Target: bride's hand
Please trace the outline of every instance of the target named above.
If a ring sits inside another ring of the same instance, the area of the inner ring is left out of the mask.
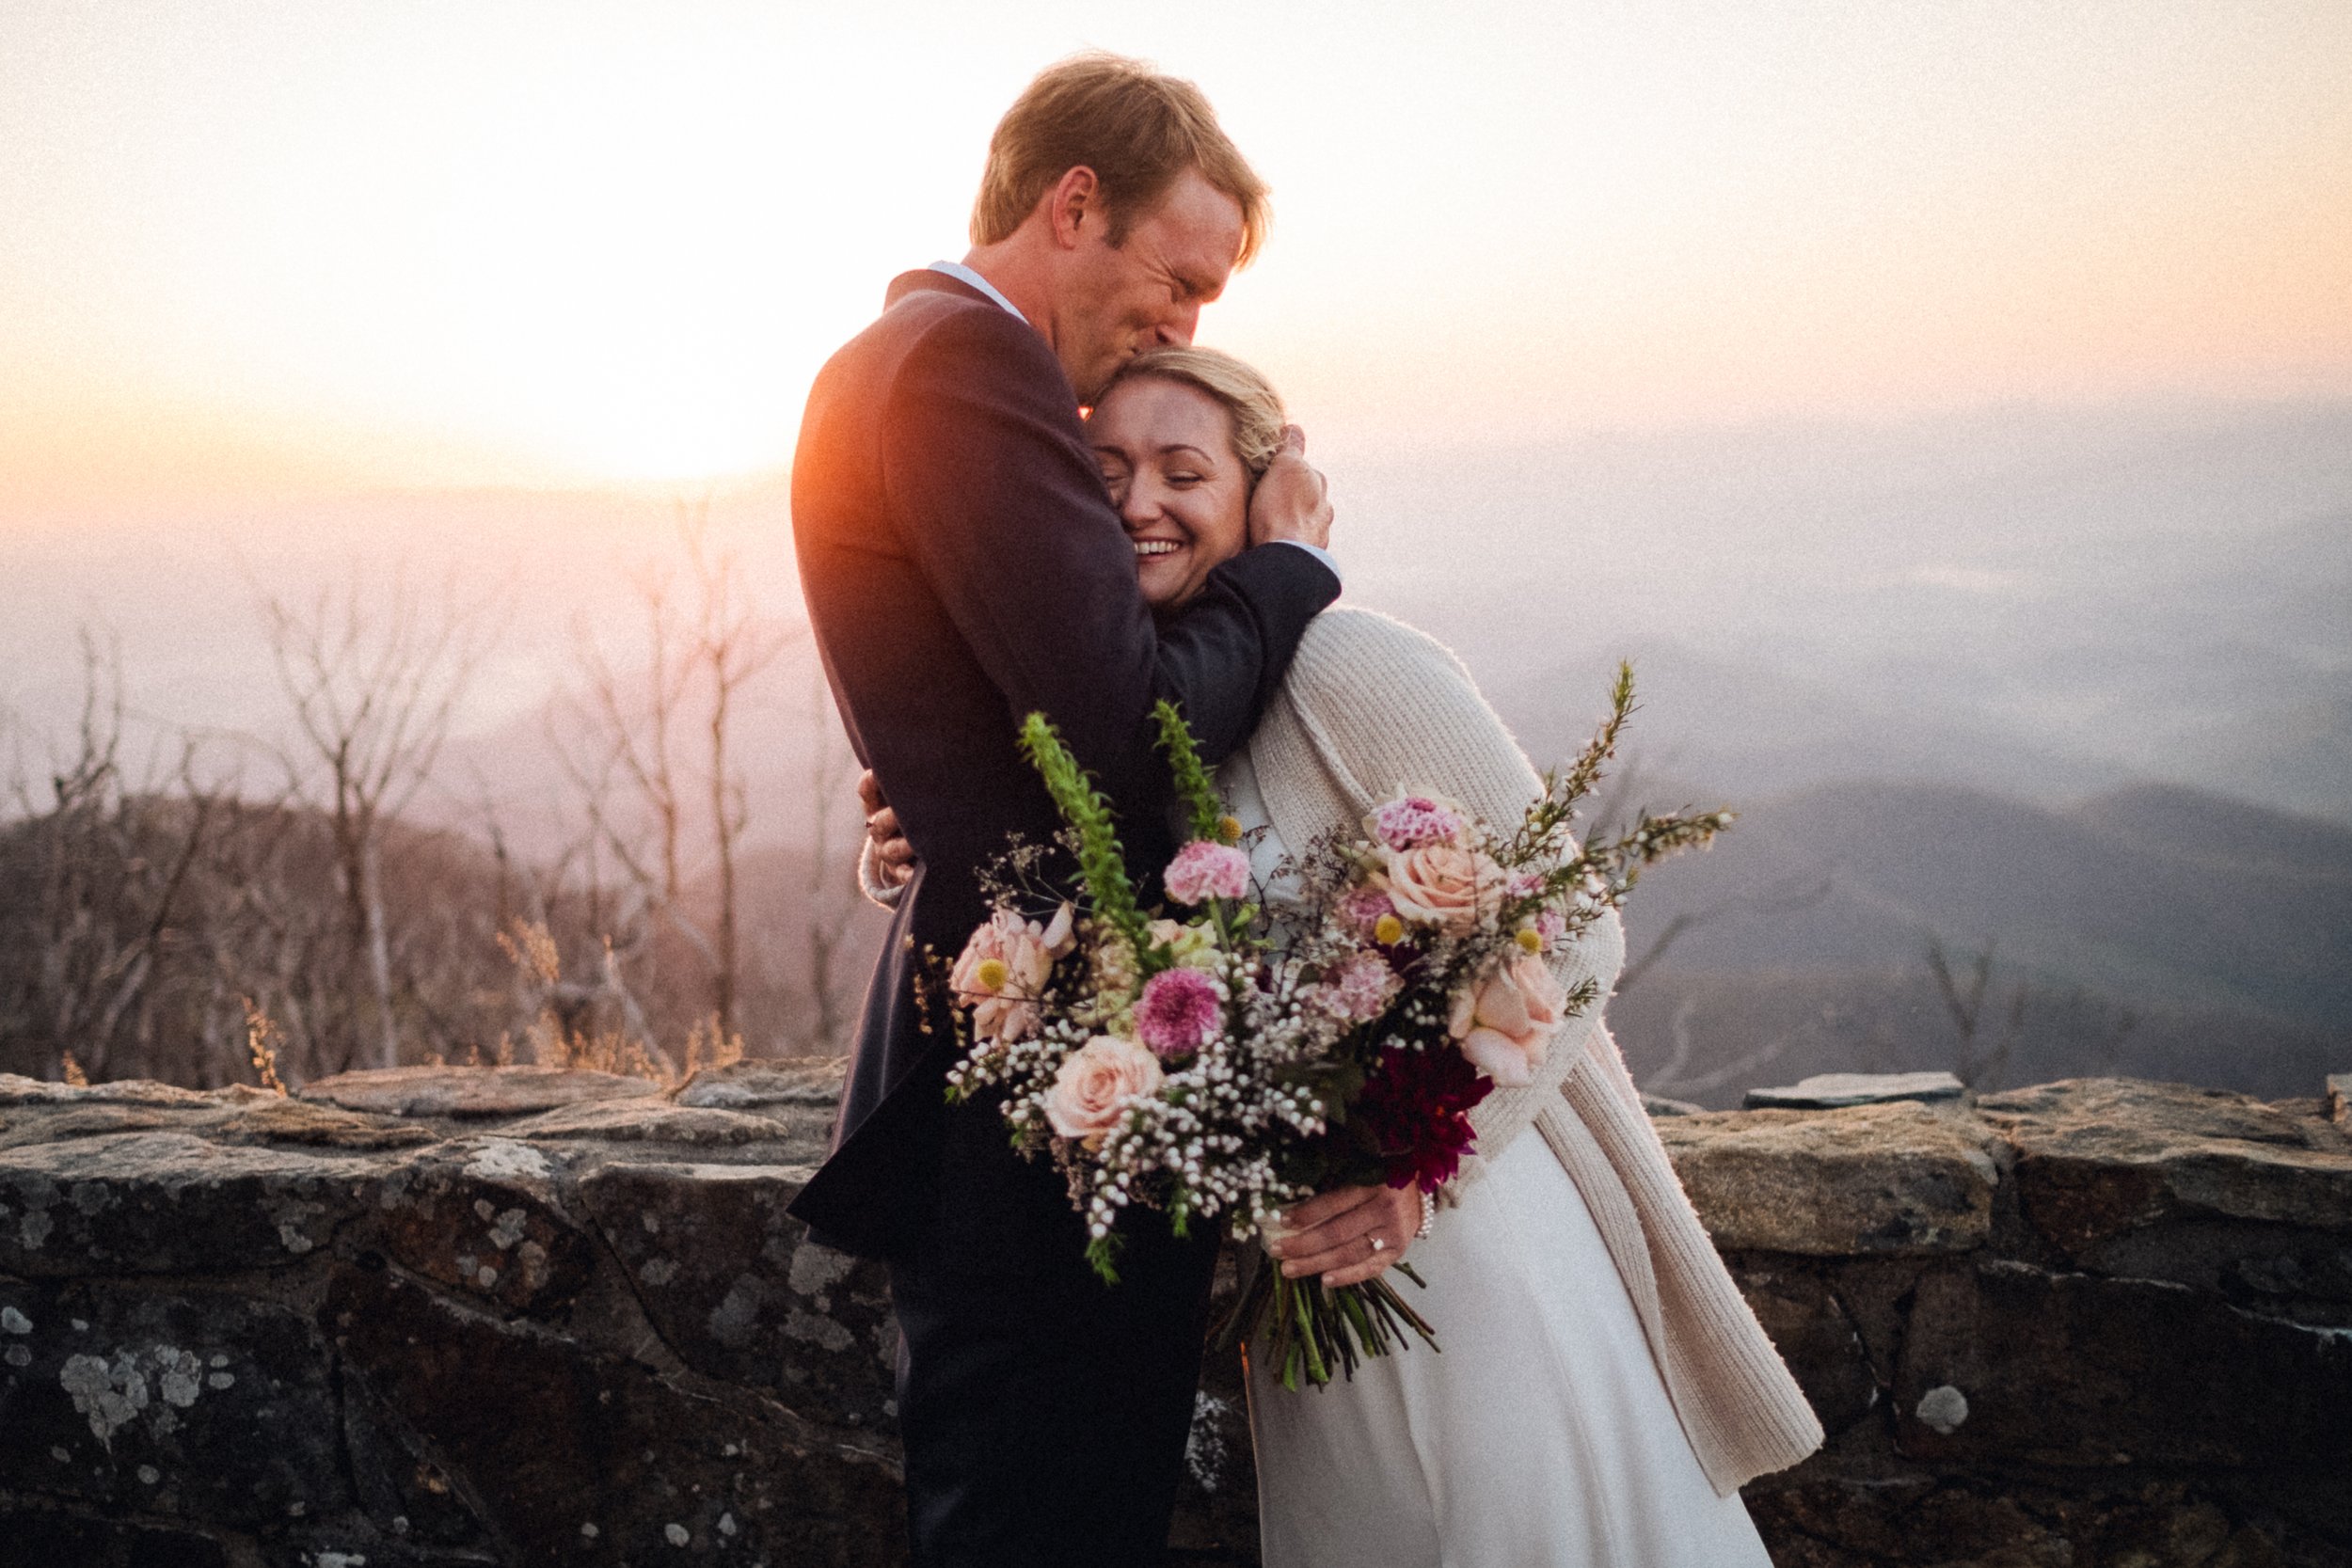
[[[892,808],[882,795],[876,775],[869,769],[861,773],[857,790],[866,811],[866,832],[874,845],[875,873],[886,887],[900,887],[912,880],[915,856]]]
[[[1338,1288],[1370,1279],[1402,1258],[1421,1225],[1422,1206],[1416,1190],[1381,1187],[1339,1187],[1296,1205],[1284,1214],[1287,1229],[1270,1247],[1286,1277],[1295,1279],[1318,1274],[1325,1288]]]
[[[1254,546],[1283,540],[1327,548],[1333,515],[1324,476],[1305,460],[1305,434],[1296,424],[1284,427],[1280,447],[1252,491],[1248,513],[1248,540]]]

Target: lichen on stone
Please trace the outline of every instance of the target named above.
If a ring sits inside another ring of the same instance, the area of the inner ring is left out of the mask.
[[[487,1180],[546,1180],[551,1176],[551,1168],[546,1156],[532,1146],[511,1140],[494,1139],[484,1143],[464,1167],[464,1174],[472,1179]]]

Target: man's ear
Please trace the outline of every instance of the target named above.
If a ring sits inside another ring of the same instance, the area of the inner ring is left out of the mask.
[[[1086,166],[1076,166],[1066,171],[1045,197],[1050,229],[1057,247],[1067,250],[1076,248],[1082,239],[1095,231],[1089,226],[1104,222],[1101,209],[1099,182],[1094,171]]]

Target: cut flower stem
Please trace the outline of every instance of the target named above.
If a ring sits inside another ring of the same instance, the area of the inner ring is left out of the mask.
[[[1438,1349],[1433,1330],[1383,1275],[1353,1285],[1327,1289],[1318,1277],[1290,1279],[1270,1264],[1259,1267],[1226,1325],[1224,1338],[1262,1345],[1274,1376],[1286,1390],[1327,1386],[1335,1375],[1350,1380],[1360,1360],[1409,1349],[1415,1337],[1435,1354]],[[1409,1263],[1399,1262],[1391,1269],[1423,1290],[1427,1284]]]

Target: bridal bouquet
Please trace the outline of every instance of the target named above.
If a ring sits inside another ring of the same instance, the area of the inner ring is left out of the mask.
[[[1057,1162],[1089,1227],[1088,1259],[1113,1281],[1128,1209],[1157,1208],[1177,1235],[1214,1222],[1242,1242],[1279,1230],[1281,1210],[1330,1186],[1381,1183],[1434,1194],[1474,1148],[1470,1112],[1495,1087],[1529,1085],[1560,1022],[1597,1000],[1593,985],[1564,990],[1545,960],[1623,899],[1646,863],[1706,842],[1729,823],[1727,813],[1643,817],[1629,835],[1579,847],[1569,832],[1576,806],[1596,784],[1632,706],[1631,673],[1621,669],[1609,719],[1577,761],[1513,824],[1488,824],[1441,795],[1405,787],[1375,807],[1358,828],[1307,845],[1281,868],[1297,885],[1277,922],[1266,918],[1239,824],[1227,815],[1179,714],[1163,703],[1157,720],[1192,831],[1162,876],[1169,908],[1144,910],[1127,875],[1108,808],[1041,715],[1029,716],[1021,738],[1057,806],[1079,869],[1080,897],[1046,911],[1028,882],[1041,850],[1020,847],[992,873],[996,911],[968,940],[947,976],[963,1053],[948,1075],[951,1099],[996,1090],[1017,1148]],[[1322,1383],[1416,1336],[1435,1347],[1435,1333],[1383,1276],[1336,1290],[1257,1269],[1234,1320],[1243,1334],[1262,1336],[1283,1386]]]

